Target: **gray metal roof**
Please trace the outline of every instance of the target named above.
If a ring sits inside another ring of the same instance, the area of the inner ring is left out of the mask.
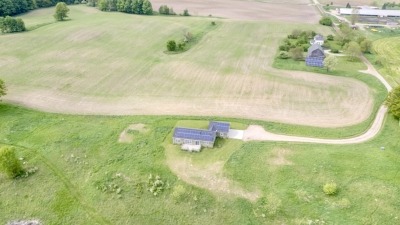
[[[181,127],[177,127],[174,131],[173,137],[178,138],[190,139],[192,140],[207,141],[214,142],[216,138],[216,132],[214,131],[205,130],[199,129],[185,128]]]
[[[227,132],[225,133],[229,132],[230,126],[230,124],[226,122],[222,122],[212,121],[209,124],[209,130],[214,131],[223,132]]]
[[[322,35],[318,34],[314,37],[314,40],[319,40],[323,41],[324,39],[324,37]]]
[[[322,45],[317,44],[313,44],[313,45],[309,47],[307,55],[309,56],[316,50],[320,50],[324,55],[324,51],[322,47],[320,46]]]
[[[389,10],[371,9],[357,9],[355,10],[351,8],[340,8],[339,11],[340,14],[349,15],[351,15],[355,13],[356,11],[358,15],[375,16],[379,16],[386,17],[391,16],[396,17],[400,17],[400,10]]]

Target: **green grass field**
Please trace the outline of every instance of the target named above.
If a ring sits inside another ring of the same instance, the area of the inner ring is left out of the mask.
[[[372,76],[358,71],[363,70],[367,70],[366,66],[361,61],[349,61],[347,57],[342,57],[338,56],[338,64],[334,70],[328,72],[325,68],[309,67],[305,65],[304,61],[297,61],[290,59],[287,60],[276,58],[273,64],[275,68],[290,70],[308,71],[318,73],[327,74],[335,76],[346,76],[356,78],[366,83],[370,88],[371,86],[374,99],[373,115],[378,110],[387,95],[387,89],[381,84],[379,80]],[[339,135],[343,137],[357,136],[363,132],[363,130],[367,130],[375,117],[371,115],[367,120],[359,124],[341,129],[329,129],[321,130],[318,132],[326,137],[334,137],[326,134]],[[289,133],[301,136],[312,136],[307,133],[311,130],[312,134],[317,129],[313,128],[310,129],[306,128],[300,128],[298,125],[296,130],[296,128],[285,129],[274,131],[280,133]],[[273,127],[268,130],[275,130]]]
[[[2,51],[0,58],[0,75],[9,87],[9,93],[5,100],[47,111],[86,114],[186,115],[209,116],[256,119],[318,127],[342,127],[356,125],[368,119],[371,115],[371,90],[362,82],[341,76],[332,77],[311,73],[275,70],[271,67],[279,42],[294,29],[313,30],[326,35],[331,32],[328,27],[291,23],[228,20],[204,17],[182,17],[138,16],[120,13],[111,13],[101,12],[87,6],[71,6],[70,20],[53,24],[53,8],[36,10],[22,16],[31,32],[0,36],[0,47]],[[164,53],[166,40],[183,38],[184,31],[203,34],[201,40],[188,51],[181,54],[169,55]],[[216,26],[211,25],[212,20],[216,22]]]
[[[399,65],[400,61],[398,57],[400,53],[400,43],[399,45],[400,37],[391,37],[389,38],[385,38],[379,39],[373,42],[373,48],[377,55],[377,59],[376,57],[375,60],[379,59],[382,64],[379,70],[385,77],[385,78],[391,85],[396,86],[400,84],[400,72]]]
[[[384,128],[378,137],[364,144],[339,146],[308,144],[227,141],[222,143],[221,147],[195,154],[181,152],[177,146],[165,149],[171,142],[170,133],[175,124],[202,127],[207,119],[195,120],[187,118],[136,116],[76,116],[38,112],[4,104],[0,104],[0,145],[15,146],[18,156],[23,158],[25,168],[37,166],[39,171],[30,177],[13,181],[0,175],[0,209],[0,224],[15,219],[39,219],[46,224],[243,224],[309,224],[311,220],[315,224],[347,224],[397,224],[399,217],[399,166],[400,155],[398,150],[400,133],[397,121],[389,117]],[[213,186],[202,188],[187,184],[170,171],[167,160],[172,158],[176,162],[190,160],[196,168],[208,168],[218,162],[222,162],[222,169],[215,175],[235,183],[242,190],[252,191],[257,190],[261,198],[254,202],[228,194],[214,194]],[[117,143],[120,132],[128,126],[137,123],[146,124],[147,132],[134,134],[134,142],[127,144]],[[157,198],[145,189],[149,174],[158,175],[169,185]],[[322,184],[334,180],[339,186],[339,194],[330,198],[322,193]],[[184,192],[177,199],[174,193],[176,186],[183,186]],[[119,194],[107,187],[117,185],[123,190]],[[242,123],[236,123],[236,128],[243,128]],[[384,151],[380,150],[381,145],[385,147]]]
[[[179,17],[136,16],[119,13],[106,13],[82,6],[71,6],[70,20],[59,23],[53,23],[52,8],[36,10],[22,16],[30,31],[22,34],[0,35],[0,77],[6,81],[10,93],[5,100],[17,99],[36,104],[47,102],[49,108],[42,106],[37,108],[48,109],[71,105],[79,114],[81,109],[101,108],[91,100],[123,114],[133,113],[122,109],[115,102],[140,108],[149,107],[150,102],[160,103],[161,107],[138,112],[176,115],[174,108],[179,108],[182,116],[83,116],[40,112],[5,103],[0,103],[0,146],[13,146],[25,169],[37,167],[38,171],[27,178],[10,180],[0,173],[0,224],[19,219],[39,219],[45,224],[297,224],[398,224],[400,219],[399,134],[398,122],[389,116],[383,129],[377,137],[363,144],[336,146],[316,144],[261,142],[244,142],[237,140],[218,140],[214,149],[205,149],[196,155],[184,152],[170,142],[174,126],[206,127],[209,120],[230,121],[233,128],[244,129],[250,124],[258,124],[273,132],[305,136],[336,138],[354,136],[366,130],[373,118],[374,113],[386,94],[384,87],[370,76],[357,72],[365,67],[359,62],[350,63],[341,58],[338,69],[329,73],[321,69],[305,67],[303,62],[274,60],[277,47],[282,39],[294,29],[311,29],[324,34],[331,33],[328,28],[320,26],[271,22],[242,21],[196,17],[185,18]],[[174,55],[164,54],[166,40],[181,38],[184,31],[200,34],[201,39],[186,52]],[[338,119],[367,111],[369,107],[358,109],[362,101],[371,101],[371,115],[348,127],[311,126],[335,115]],[[159,176],[165,184],[163,190],[157,197],[148,191],[148,175]],[[122,131],[135,124],[144,124],[145,129],[128,132],[133,142],[118,143]],[[334,196],[326,196],[321,189],[324,184],[333,181],[339,185],[339,193]],[[304,125],[284,124],[279,118],[282,107],[288,119]],[[224,113],[218,114],[208,108],[202,112],[199,106],[207,103]],[[211,28],[210,21],[216,21],[216,26]],[[201,117],[193,116],[193,111],[198,112]],[[345,109],[352,111],[337,114]],[[51,99],[59,99],[58,105]],[[269,118],[278,122],[264,121]]]

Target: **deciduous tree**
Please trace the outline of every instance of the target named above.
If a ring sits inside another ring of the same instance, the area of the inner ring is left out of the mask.
[[[364,53],[371,53],[372,49],[372,42],[370,40],[366,39],[364,40],[360,43],[361,52],[362,51]]]
[[[175,51],[176,49],[176,42],[173,40],[171,40],[167,42],[167,47],[168,51]]]
[[[318,22],[322,25],[328,26],[332,26],[333,22],[332,22],[331,18],[327,17],[324,17]]]
[[[398,119],[400,118],[400,86],[398,86],[392,90],[388,95],[384,103],[389,108],[389,112],[395,117]]]
[[[327,70],[328,72],[332,70],[337,66],[338,62],[338,61],[337,57],[332,55],[328,55],[324,60],[324,66]]]
[[[6,87],[4,81],[0,79],[0,97],[4,96],[5,94],[6,96],[6,90],[7,92]]]
[[[61,2],[57,3],[57,4],[55,8],[55,12],[54,17],[57,21],[62,21],[67,17],[68,17],[67,15],[69,11],[69,9],[65,3],[64,2]]]
[[[291,58],[295,60],[303,60],[304,58],[303,52],[303,48],[301,47],[298,47],[290,49],[289,53],[290,53]]]
[[[353,41],[352,41],[347,45],[346,50],[347,55],[349,55],[351,61],[354,61],[362,54],[361,49],[358,43]]]
[[[1,148],[0,149],[0,170],[4,172],[8,177],[13,178],[17,177],[23,174],[24,172],[20,161],[16,157],[14,149],[10,147],[3,147]]]
[[[147,15],[151,15],[153,14],[153,10],[151,2],[148,0],[144,0],[142,7],[143,14]]]

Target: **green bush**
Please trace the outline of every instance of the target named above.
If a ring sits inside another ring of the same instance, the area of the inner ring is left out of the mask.
[[[309,44],[304,44],[300,46],[302,47],[304,52],[307,52],[309,48],[311,45]]]
[[[166,15],[171,15],[172,13],[171,14],[171,9],[166,5],[161,5],[159,8],[159,14]]]
[[[334,36],[332,35],[328,35],[327,38],[327,40],[332,41],[334,40]]]
[[[186,43],[184,42],[180,42],[180,44],[179,42],[177,46],[178,50],[182,50],[180,51],[184,50],[184,49],[186,45]]]
[[[22,19],[20,18],[15,18],[8,16],[4,17],[0,17],[0,29],[2,33],[7,33],[22,32],[26,30],[25,25]]]
[[[330,26],[332,26],[333,22],[332,22],[331,18],[327,17],[323,17],[319,22],[321,25]]]
[[[217,25],[216,24],[215,21],[212,21],[211,24],[213,26]]]
[[[278,58],[283,59],[288,59],[289,57],[289,55],[287,51],[281,51],[278,56]]]
[[[327,183],[323,186],[323,190],[326,195],[335,195],[337,192],[337,184],[334,182],[329,182],[331,183]]]
[[[279,50],[282,51],[289,51],[290,50],[290,46],[286,44],[284,45],[279,46]]]
[[[155,196],[159,195],[168,185],[159,177],[161,176],[154,176],[151,174],[150,173],[148,180],[148,191],[150,192]]]
[[[332,53],[339,53],[339,49],[335,48],[337,47],[332,47],[330,51]]]
[[[177,44],[176,43],[174,40],[171,40],[167,42],[167,50],[170,51],[176,51]]]
[[[183,13],[183,16],[190,16],[189,12],[186,8]]]
[[[15,153],[14,149],[10,147],[3,147],[1,148],[0,149],[0,171],[4,172],[9,178],[15,178],[25,173],[22,167],[21,163],[16,156]]]

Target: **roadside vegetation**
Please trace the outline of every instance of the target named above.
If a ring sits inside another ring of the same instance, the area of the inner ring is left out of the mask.
[[[385,101],[385,103],[388,107],[389,108],[389,112],[396,118],[399,119],[400,117],[400,86],[397,86],[391,91]]]

